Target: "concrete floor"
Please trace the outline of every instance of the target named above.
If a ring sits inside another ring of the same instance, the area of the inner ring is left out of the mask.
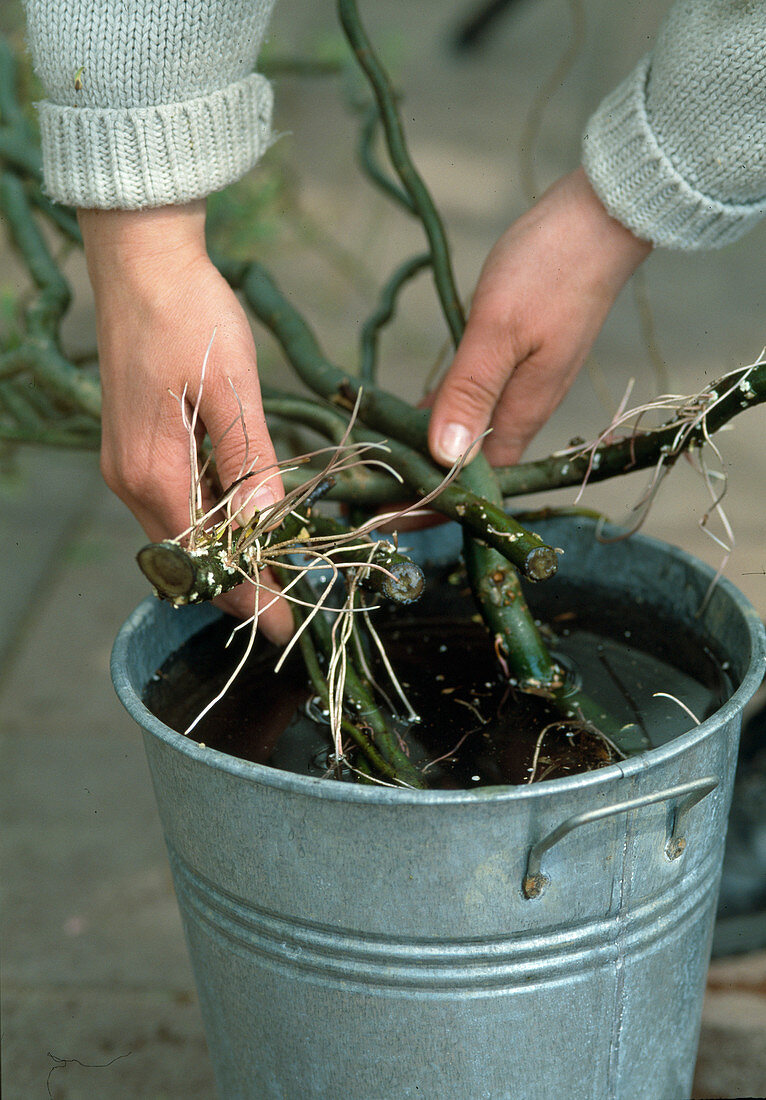
[[[117,627],[147,590],[133,560],[143,533],[122,506],[100,483],[95,456],[26,451],[18,456],[17,476],[0,484],[0,564],[5,581],[0,621],[2,755],[3,1089],[8,1100],[213,1097],[214,1087],[157,817],[138,733],[115,700],[108,679],[108,655]],[[519,165],[533,171],[538,191],[577,162],[578,134],[595,103],[645,50],[666,4],[614,5],[605,0],[588,0],[577,58],[546,104],[530,155],[529,123],[572,35],[571,5],[551,0],[520,2],[478,53],[457,60],[446,48],[456,6],[431,1],[402,26],[402,3],[365,4],[376,40],[385,48],[407,93],[405,116],[412,148],[444,214],[453,241],[459,285],[467,298],[487,249],[526,202]],[[761,228],[730,249],[696,258],[657,253],[615,308],[574,391],[535,444],[533,454],[545,453],[577,434],[588,437],[604,425],[630,376],[637,377],[636,401],[664,388],[687,393],[732,367],[754,360],[765,343]],[[288,173],[300,213],[266,249],[269,264],[311,317],[329,353],[347,359],[381,274],[421,247],[409,224],[353,173],[354,123],[338,105],[336,83],[282,78],[277,82],[277,129],[287,131],[273,152]],[[716,961],[711,968],[694,1094],[700,1098],[766,1096],[766,957],[766,952]],[[726,572],[766,616],[766,553],[761,494],[762,415],[751,411],[721,441],[731,479],[726,508],[738,541]],[[445,335],[424,279],[405,297],[396,331],[385,340],[383,381],[413,398]],[[718,564],[721,552],[696,526],[707,505],[704,489],[680,468],[660,497],[645,529]],[[313,50],[335,32],[331,5],[298,5],[282,0],[271,37],[274,51]],[[66,331],[73,348],[92,341],[93,314],[81,264],[74,258],[68,269],[78,293]],[[623,484],[593,488],[584,502],[620,518],[644,482],[640,475]],[[272,379],[282,369],[273,345],[259,333],[262,372]],[[3,252],[0,283],[19,285],[22,278],[11,256]],[[656,360],[664,363],[670,385],[658,383]],[[647,346],[648,316],[655,336]]]

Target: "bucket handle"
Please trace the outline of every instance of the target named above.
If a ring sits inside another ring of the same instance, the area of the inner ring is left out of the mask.
[[[571,816],[530,848],[521,891],[526,899],[532,899],[540,897],[551,880],[541,872],[541,861],[544,854],[565,836],[580,826],[623,812],[672,799],[682,799],[673,808],[669,816],[665,854],[667,859],[672,861],[680,857],[685,849],[686,840],[682,833],[682,828],[687,812],[720,784],[718,776],[709,776],[658,792]]]

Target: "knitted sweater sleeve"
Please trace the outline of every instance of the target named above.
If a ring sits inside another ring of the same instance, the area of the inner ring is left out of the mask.
[[[134,209],[187,202],[222,188],[246,172],[270,144],[272,95],[269,83],[253,69],[275,0],[67,0],[66,4],[49,0],[25,0],[29,46],[46,95],[39,108],[46,189],[53,199],[79,207]]]
[[[610,214],[641,237],[661,246],[689,250],[723,246],[745,234],[766,212],[766,0],[677,0],[660,32],[654,50],[622,85],[603,101],[587,125],[583,143],[583,164],[592,184]]]

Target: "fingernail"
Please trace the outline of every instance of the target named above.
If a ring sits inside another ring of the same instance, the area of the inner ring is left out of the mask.
[[[263,511],[275,503],[277,499],[272,490],[264,485],[256,489],[243,487],[237,490],[232,499],[232,512],[244,527],[250,524],[259,512]]]
[[[472,441],[471,433],[464,425],[457,423],[447,423],[437,438],[436,449],[439,456],[445,462],[453,463],[467,451]]]

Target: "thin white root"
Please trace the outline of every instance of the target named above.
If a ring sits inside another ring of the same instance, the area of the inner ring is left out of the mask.
[[[701,724],[700,720],[684,702],[673,695],[665,692],[654,692],[652,696],[656,698],[661,697],[669,699],[681,707],[694,722],[697,726]]]

